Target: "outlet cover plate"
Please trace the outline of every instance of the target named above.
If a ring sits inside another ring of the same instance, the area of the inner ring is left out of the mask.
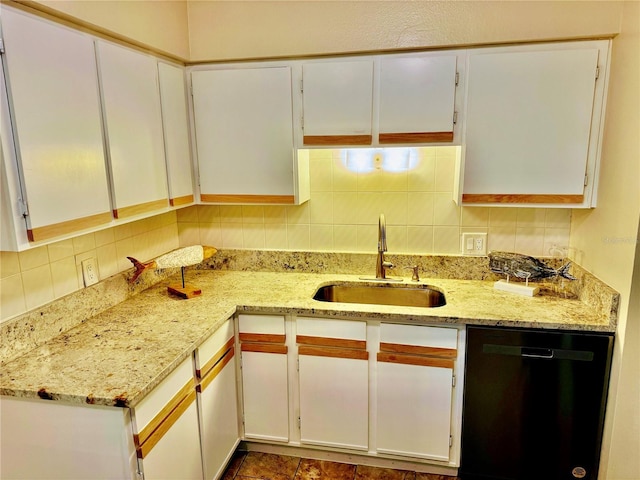
[[[81,262],[82,267],[83,277],[85,287],[98,283],[99,279],[98,276],[98,272],[95,257],[91,257],[86,259]]]
[[[483,256],[487,254],[487,233],[462,233],[461,240],[461,248],[463,255],[470,255]]]

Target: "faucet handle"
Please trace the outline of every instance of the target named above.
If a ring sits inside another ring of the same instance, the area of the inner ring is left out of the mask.
[[[411,266],[407,266],[403,268],[407,269],[411,269],[412,271],[412,276],[411,280],[415,282],[419,282],[420,281],[419,274],[419,267],[418,265],[415,265]]]

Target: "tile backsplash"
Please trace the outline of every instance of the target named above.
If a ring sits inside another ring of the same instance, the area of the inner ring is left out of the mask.
[[[461,254],[460,237],[463,232],[488,233],[488,250],[508,250],[538,256],[553,255],[552,248],[566,248],[569,244],[571,209],[458,207],[453,201],[456,147],[428,147],[411,149],[409,169],[388,171],[372,168],[373,162],[363,164],[351,161],[346,150],[310,150],[311,199],[301,206],[193,206],[177,211],[180,246],[202,243],[223,248],[242,249],[297,250],[355,252],[375,252],[377,247],[377,226],[379,214],[384,212],[387,225],[388,253],[438,254]]]
[[[1,297],[0,322],[62,297],[83,288],[81,261],[92,257],[96,259],[100,280],[131,268],[131,264],[126,257],[131,256],[145,261],[178,247],[178,240],[176,211],[160,215],[20,252],[0,252],[0,293]]]

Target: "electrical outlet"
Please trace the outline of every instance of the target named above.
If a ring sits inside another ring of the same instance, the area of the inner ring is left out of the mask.
[[[462,246],[462,251],[463,255],[479,255],[479,256],[487,254],[487,233],[463,233],[461,242]]]
[[[83,277],[85,287],[98,283],[99,279],[97,267],[95,257],[90,258],[86,259],[81,262],[82,267]]]

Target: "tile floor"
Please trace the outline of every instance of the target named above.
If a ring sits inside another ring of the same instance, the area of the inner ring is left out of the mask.
[[[416,472],[364,466],[360,466],[334,462],[255,452],[236,452],[221,480],[344,480],[459,480],[458,477],[421,473]]]

